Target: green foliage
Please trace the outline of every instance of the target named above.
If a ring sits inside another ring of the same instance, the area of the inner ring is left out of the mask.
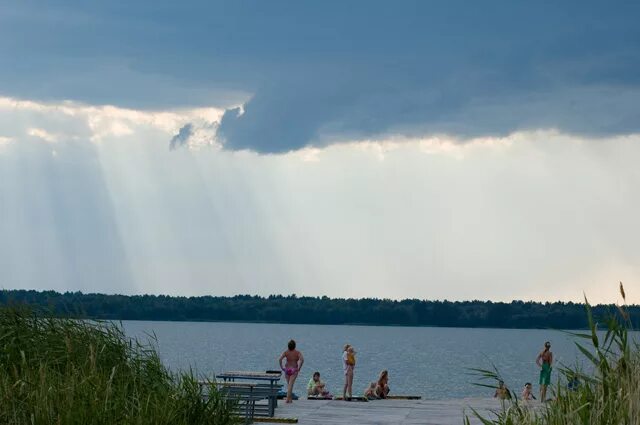
[[[119,320],[230,321],[290,323],[432,326],[473,327],[584,329],[588,324],[584,314],[584,305],[575,303],[540,303],[517,301],[502,303],[476,301],[454,302],[444,301],[369,299],[333,299],[326,297],[271,296],[265,297],[242,295],[231,297],[177,297],[146,295],[134,296],[91,294],[76,292],[59,293],[52,291],[0,290],[0,304],[25,304],[59,316],[73,315],[98,319]],[[595,318],[604,317],[608,311],[616,311],[614,306],[598,306],[593,308]],[[630,307],[627,312],[637,325],[640,320],[640,307]]]
[[[554,396],[553,400],[538,406],[516,399],[506,402],[503,409],[495,413],[494,418],[489,419],[474,411],[474,415],[484,424],[508,425],[513,424],[534,425],[636,425],[640,423],[640,346],[629,339],[629,332],[633,327],[626,307],[618,307],[618,314],[610,315],[605,322],[606,328],[604,338],[598,337],[598,323],[594,320],[593,309],[585,298],[586,319],[589,324],[589,333],[572,333],[577,338],[588,341],[589,346],[577,341],[575,343],[594,372],[584,374],[580,369],[563,366],[560,370],[563,378],[552,388]],[[500,380],[499,372],[495,371],[476,371],[482,379]],[[572,389],[561,382],[578,379],[580,385]],[[621,284],[620,290],[624,301],[624,290]],[[465,418],[465,423],[469,423],[469,418]]]
[[[233,423],[230,406],[214,390],[208,398],[203,397],[203,392],[193,374],[171,375],[162,364],[155,350],[126,338],[121,329],[114,324],[67,319],[41,317],[25,309],[1,308],[0,313],[0,424],[140,424],[198,424],[221,425]]]

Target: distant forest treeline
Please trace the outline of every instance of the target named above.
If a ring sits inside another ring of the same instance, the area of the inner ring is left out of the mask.
[[[318,324],[351,324],[464,327],[539,328],[578,329],[587,327],[584,304],[558,302],[546,303],[515,301],[510,303],[475,301],[452,302],[446,301],[427,301],[414,299],[398,301],[385,299],[334,299],[326,297],[269,296],[265,297],[242,295],[230,297],[180,297],[148,295],[127,296],[123,295],[85,294],[78,292],[60,293],[53,291],[15,290],[1,290],[0,295],[0,304],[26,304],[34,308],[43,309],[52,314],[100,319],[125,320],[201,321],[228,321]],[[602,320],[609,314],[617,314],[617,308],[612,305],[594,306],[594,316]],[[635,330],[640,323],[640,306],[630,306],[629,311]]]

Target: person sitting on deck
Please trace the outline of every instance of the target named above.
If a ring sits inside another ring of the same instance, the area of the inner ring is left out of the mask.
[[[502,380],[500,380],[494,394],[494,398],[498,398],[502,400],[509,399],[511,399],[511,395],[510,392]]]
[[[388,370],[383,370],[380,375],[378,380],[376,384],[375,392],[376,396],[382,399],[386,398],[389,393],[390,389],[388,385]]]
[[[364,397],[370,400],[374,399],[373,400],[380,398],[376,395],[376,389],[377,383],[375,382],[371,382],[369,386],[367,388],[364,393]]]
[[[522,399],[526,401],[534,400],[536,399],[532,392],[532,384],[529,382],[527,382],[524,387],[522,394]]]
[[[311,378],[308,383],[307,388],[308,396],[313,396],[327,398],[331,397],[331,395],[327,389],[325,384],[320,378],[320,374],[317,370]]]

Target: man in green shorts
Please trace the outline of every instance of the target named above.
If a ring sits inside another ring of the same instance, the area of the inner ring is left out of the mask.
[[[550,385],[553,358],[553,354],[550,350],[551,345],[549,341],[545,342],[543,351],[539,354],[536,360],[536,364],[541,368],[540,375],[540,399],[542,402],[546,401],[546,393],[548,385]]]

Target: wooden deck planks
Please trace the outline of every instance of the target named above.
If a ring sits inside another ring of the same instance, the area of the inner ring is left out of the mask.
[[[298,400],[291,404],[281,404],[276,411],[276,416],[289,418],[293,417],[298,418],[299,425],[345,425],[349,424],[376,425],[389,424],[412,425],[458,425],[462,423],[465,410],[470,417],[472,424],[480,424],[479,420],[471,418],[470,406],[482,413],[487,414],[492,410],[500,410],[500,401],[493,399],[458,399],[454,400],[374,400],[367,403],[349,402],[333,400]]]

